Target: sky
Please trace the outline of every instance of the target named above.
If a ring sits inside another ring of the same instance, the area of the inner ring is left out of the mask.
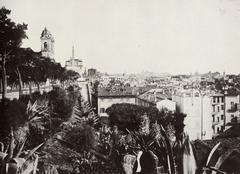
[[[18,23],[25,23],[29,26],[27,31],[28,39],[23,41],[23,47],[30,47],[35,51],[40,51],[40,35],[45,26],[51,32],[55,39],[55,60],[63,65],[70,57],[73,44],[75,48],[75,57],[82,59],[88,68],[95,68],[102,72],[115,73],[135,73],[144,71],[148,71],[160,73],[171,73],[173,74],[215,71],[239,74],[240,60],[240,0],[0,0],[0,4],[11,10],[11,16],[12,20]]]

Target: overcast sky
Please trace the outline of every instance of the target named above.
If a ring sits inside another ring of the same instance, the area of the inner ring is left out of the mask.
[[[93,67],[103,72],[117,73],[140,72],[143,70],[157,72],[182,73],[216,71],[231,73],[239,73],[240,65],[240,0],[0,0],[5,7],[12,10],[11,18],[16,22],[28,24],[27,34],[29,39],[24,41],[23,47],[30,47],[36,51],[40,51],[40,35],[45,26],[49,29],[55,38],[55,60],[63,64],[71,55],[71,46],[75,45],[75,56],[84,60],[88,67]]]

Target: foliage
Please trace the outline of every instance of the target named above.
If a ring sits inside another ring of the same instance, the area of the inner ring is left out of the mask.
[[[58,172],[56,168],[52,165],[43,165],[45,164],[41,165],[38,173],[41,174],[58,174]]]
[[[66,120],[70,118],[72,113],[72,109],[75,103],[74,99],[70,98],[66,92],[66,91],[62,89],[59,87],[55,87],[49,94],[49,105],[51,109],[52,115],[52,117],[55,117],[60,118],[64,120]]]
[[[117,125],[119,129],[120,130],[125,131],[125,129],[131,130],[135,130],[135,131],[139,129],[141,119],[140,117],[150,110],[148,108],[132,104],[122,103],[124,104],[113,104],[111,107],[107,108],[106,112],[108,113],[109,117],[110,125]]]
[[[113,104],[111,107],[107,108],[106,112],[108,113],[111,126],[116,125],[118,126],[119,130],[125,131],[127,129],[131,131],[135,131],[139,130],[139,128],[141,120],[141,116],[145,114],[146,113],[149,117],[151,123],[155,123],[156,122],[162,125],[167,132],[170,131],[171,127],[173,128],[173,132],[176,137],[177,140],[180,140],[182,137],[184,126],[184,119],[187,115],[180,113],[176,112],[174,113],[166,111],[159,111],[157,108],[153,107],[145,107],[137,105],[124,103],[122,104]]]
[[[72,70],[68,70],[64,69],[61,75],[60,79],[62,82],[67,81],[72,81],[76,80],[80,77],[79,73]]]
[[[99,81],[95,81],[94,83],[93,81],[92,88],[92,105],[94,109],[95,107],[97,111],[98,109],[98,91]]]
[[[223,151],[221,152],[219,151],[219,147],[223,145],[219,142],[212,148],[208,155],[207,162],[206,160],[206,165],[201,169],[203,169],[203,173],[205,174],[210,172],[214,174],[217,173],[223,174],[232,173],[239,173],[240,169],[239,164],[240,163],[239,158],[240,153],[239,153],[238,149],[233,149],[235,148],[229,149],[223,149]],[[222,148],[224,148],[223,146]]]
[[[8,17],[10,14],[12,12],[4,7],[3,6],[0,10],[0,26],[1,30],[0,35],[1,40],[0,45],[1,70],[2,94],[2,105],[3,105],[1,109],[3,116],[5,113],[5,101],[7,89],[7,81],[6,66],[6,62],[11,56],[14,52],[16,48],[19,48],[21,44],[23,39],[27,37],[25,32],[27,28],[27,24],[17,24]],[[0,118],[0,122],[5,122],[5,118],[1,117]],[[3,129],[7,129],[8,128],[4,125],[6,124],[1,124]]]
[[[3,173],[9,174],[26,173],[36,170],[36,168],[37,162],[38,156],[34,155],[34,153],[43,145],[41,144],[29,151],[23,151],[25,143],[25,140],[24,142],[15,144],[14,134],[12,130],[11,132],[11,139],[8,145],[9,148],[4,149],[4,147],[3,147],[1,152],[0,153],[0,163],[1,161],[0,171]],[[31,161],[30,157],[34,157],[36,159],[32,161]],[[29,169],[29,166],[28,165],[33,166],[33,167]]]
[[[178,111],[174,113],[174,115],[173,119],[172,124],[174,128],[175,132],[176,141],[182,141],[183,139],[184,125],[185,127],[184,123],[184,119],[186,116],[186,114],[180,113]]]
[[[17,24],[9,19],[8,16],[12,12],[4,7],[3,6],[0,10],[1,11],[0,16],[0,25],[1,31],[0,35],[1,39],[0,48],[1,55],[3,56],[3,52],[12,50],[21,45],[22,41],[22,39],[27,37],[25,31],[27,29],[27,25],[25,24]]]

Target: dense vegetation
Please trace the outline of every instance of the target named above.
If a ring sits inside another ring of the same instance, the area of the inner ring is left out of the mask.
[[[122,104],[114,104],[106,110],[109,116],[110,125],[112,126],[116,125],[119,129],[119,130],[124,131],[127,129],[132,131],[136,131],[140,129],[139,128],[141,121],[141,116],[145,114],[148,115],[151,123],[155,123],[156,122],[164,126],[164,128],[169,129],[173,128],[174,131],[178,139],[180,138],[184,128],[184,124],[183,122],[186,115],[176,112],[174,113],[166,111],[160,111],[155,107],[145,107],[133,104],[124,103]]]
[[[92,106],[81,98],[79,87],[73,86],[64,89],[53,84],[53,90],[47,93],[40,93],[41,84],[49,80],[54,84],[59,81],[65,87],[67,82],[76,80],[79,75],[73,71],[68,71],[59,64],[48,58],[44,58],[30,48],[21,48],[22,40],[26,38],[27,24],[17,24],[9,18],[10,10],[3,7],[0,14],[0,36],[1,80],[3,88],[0,109],[0,146],[0,172],[8,174],[29,173],[34,173],[39,169],[38,173],[56,173],[110,174],[137,173],[141,174],[162,173],[180,174],[185,173],[200,173],[214,171],[221,173],[239,173],[239,152],[234,149],[226,149],[223,145],[219,152],[220,142],[201,156],[206,155],[197,164],[195,159],[196,155],[194,147],[187,137],[183,133],[185,115],[177,112],[160,111],[154,107],[145,107],[129,104],[116,104],[107,109],[111,127],[100,122],[99,116],[95,114],[97,105],[97,82],[94,87],[94,105]],[[19,99],[10,100],[6,99],[7,86],[13,87],[17,86],[20,95]],[[33,84],[37,85],[39,91],[28,95],[23,95],[22,90],[24,84],[29,86],[29,92]],[[220,91],[223,87],[224,83],[220,81],[216,83]],[[231,168],[226,166],[232,164],[237,164]],[[111,81],[110,88],[115,83],[120,83]],[[38,155],[35,151],[39,150]]]

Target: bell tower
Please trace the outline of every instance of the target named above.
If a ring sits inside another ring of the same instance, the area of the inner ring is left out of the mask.
[[[48,57],[54,60],[54,38],[50,32],[49,29],[48,31],[46,27],[45,27],[41,34],[41,38],[40,36],[41,42],[41,53],[43,57]]]

